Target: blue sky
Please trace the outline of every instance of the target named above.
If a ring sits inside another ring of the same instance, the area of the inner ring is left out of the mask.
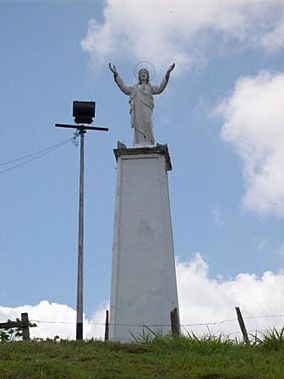
[[[72,100],[96,100],[96,126],[109,126],[109,132],[89,132],[86,136],[85,249],[85,311],[88,318],[104,303],[109,301],[115,188],[116,163],[112,151],[118,140],[132,145],[132,131],[129,125],[128,100],[116,87],[108,67],[108,62],[114,63],[126,82],[135,83],[134,66],[141,61],[151,62],[155,67],[154,83],[158,83],[169,65],[176,61],[176,68],[164,93],[155,98],[154,131],[157,142],[168,144],[173,166],[169,179],[175,250],[182,269],[190,268],[181,292],[191,287],[192,272],[207,276],[207,285],[237,284],[240,272],[249,276],[251,285],[265,286],[264,272],[271,271],[271,278],[278,284],[283,281],[284,255],[283,225],[284,205],[284,125],[283,97],[284,93],[284,4],[282,0],[257,1],[239,0],[230,3],[220,0],[202,0],[197,8],[192,1],[131,0],[83,1],[0,0],[0,88],[1,129],[0,150],[0,247],[1,257],[0,280],[0,302],[2,314],[24,305],[35,306],[42,300],[75,308],[76,292],[79,148],[71,141],[55,151],[26,165],[8,171],[5,162],[62,142],[72,137],[72,131],[53,127],[55,123],[72,123]],[[283,290],[278,285],[268,293],[283,305]],[[187,305],[182,305],[187,320],[191,320]],[[251,313],[258,310],[248,308],[249,298],[244,305]],[[189,297],[189,306],[199,306]],[[202,317],[196,312],[194,322]]]

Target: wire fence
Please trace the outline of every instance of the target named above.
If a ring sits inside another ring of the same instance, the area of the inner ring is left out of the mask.
[[[180,329],[180,335],[187,337],[200,338],[210,338],[215,337],[222,340],[228,340],[243,341],[249,344],[254,341],[256,341],[275,329],[282,329],[284,326],[284,313],[273,314],[251,315],[243,318],[248,327],[246,330],[247,337],[246,339],[244,333],[240,326],[238,317],[211,321],[182,323],[179,325]],[[73,320],[52,320],[32,318],[30,321],[36,324],[39,328],[33,328],[33,334],[40,336],[43,334],[51,336],[53,334],[65,336],[65,338],[73,338],[75,322],[75,316]],[[115,326],[122,330],[126,331],[133,335],[140,337],[145,335],[154,336],[160,333],[164,334],[171,333],[173,324],[125,323],[113,323],[107,322],[107,329]],[[106,323],[99,320],[97,321],[85,319],[84,322],[85,339],[105,339],[106,327]],[[129,338],[121,337],[120,340],[129,341]]]
[[[186,328],[202,326],[215,326],[222,325],[226,323],[238,322],[237,316],[236,318],[225,319],[223,320],[206,322],[196,323],[192,323],[180,324],[180,326]],[[282,314],[272,314],[253,316],[248,316],[244,317],[244,320],[260,319],[279,318],[284,318],[284,313]],[[35,323],[52,324],[60,324],[73,325],[75,321],[75,317],[73,321],[55,321],[47,320],[31,319],[30,321]],[[129,323],[120,324],[109,323],[109,325],[135,327],[142,327],[146,325],[142,323],[138,324]],[[96,322],[85,320],[88,325],[100,326],[104,326],[106,322]],[[170,327],[172,324],[147,324],[148,327]]]
[[[129,334],[138,338],[145,336],[149,337],[153,336],[169,334],[182,336],[201,339],[205,338],[216,338],[222,341],[228,340],[241,342],[242,341],[249,345],[254,342],[258,342],[267,335],[277,333],[284,328],[284,313],[273,314],[251,315],[242,318],[248,328],[240,322],[239,314],[241,314],[240,309],[236,307],[238,317],[212,321],[175,324],[171,323],[165,324],[135,323],[109,323],[107,316],[104,323],[101,318],[97,321],[84,319],[84,323],[85,339],[102,339],[109,340],[109,328],[117,327],[121,336],[119,340],[124,340],[129,342],[129,337],[125,336]],[[27,319],[29,322],[29,326],[34,327],[32,331],[33,338],[57,338],[74,339],[74,335],[76,320],[72,316],[67,320],[45,320],[37,318],[33,318],[29,319],[27,313]],[[178,333],[174,334],[174,327],[178,327]],[[273,320],[273,324],[272,322],[266,320]],[[107,309],[105,314],[108,315]]]

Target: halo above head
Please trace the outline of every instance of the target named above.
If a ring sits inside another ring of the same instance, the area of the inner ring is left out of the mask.
[[[141,61],[136,64],[133,69],[133,74],[136,80],[138,77],[139,71],[142,69],[147,69],[149,73],[149,80],[152,80],[155,76],[156,73],[154,65],[150,62],[146,61]]]

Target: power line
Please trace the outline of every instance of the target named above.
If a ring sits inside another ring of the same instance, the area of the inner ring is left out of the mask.
[[[72,140],[74,140],[74,136],[70,138],[68,138],[68,139],[56,144],[35,152],[27,154],[27,155],[20,157],[7,161],[0,163],[0,166],[8,165],[12,163],[20,161],[25,161],[7,168],[0,171],[0,175],[15,169],[26,165],[48,154],[53,152],[58,149],[62,147],[66,144]],[[29,159],[26,158],[31,158]]]
[[[39,150],[33,152],[17,158],[2,162],[0,162],[0,166],[7,165],[18,161],[23,160],[30,157],[43,153],[49,150],[58,146],[60,146],[64,143],[70,140],[71,139],[68,139],[54,145],[52,145],[43,149]]]

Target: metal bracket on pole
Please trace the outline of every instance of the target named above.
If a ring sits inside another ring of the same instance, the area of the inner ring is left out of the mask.
[[[55,127],[71,128],[81,130],[87,130],[108,131],[109,129],[105,127],[93,127],[80,124],[76,125],[62,124],[55,124]]]

